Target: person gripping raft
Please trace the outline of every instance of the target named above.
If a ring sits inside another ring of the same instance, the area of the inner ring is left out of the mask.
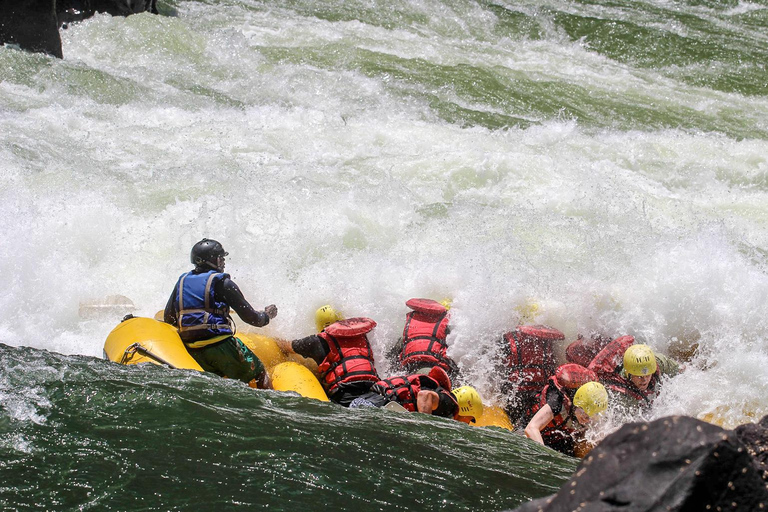
[[[525,429],[525,435],[536,442],[571,456],[575,456],[577,447],[584,432],[594,417],[606,410],[608,403],[608,394],[603,384],[597,382],[598,378],[594,372],[577,364],[568,363],[559,367],[541,392],[538,405],[534,406],[535,411]]]
[[[469,386],[465,386],[452,390],[451,380],[446,372],[440,367],[433,367],[428,374],[414,374],[403,376],[396,376],[381,380],[373,385],[368,393],[364,394],[352,401],[349,408],[368,407],[383,407],[392,402],[399,404],[402,408],[409,412],[416,412],[453,419],[466,423],[475,422],[482,414],[482,402],[477,391]]]
[[[319,333],[291,341],[278,339],[278,344],[285,353],[295,353],[314,360],[318,365],[319,379],[330,400],[347,408],[354,399],[368,392],[373,384],[380,380],[375,367],[373,353],[367,335],[377,325],[371,318],[361,317],[346,319],[329,305],[316,310],[315,319]]]
[[[239,288],[224,271],[227,253],[218,241],[205,238],[193,245],[189,259],[195,266],[193,270],[180,276],[166,305],[163,318],[164,322],[176,326],[187,350],[204,371],[248,383],[251,387],[270,388],[269,378],[264,366],[257,356],[236,337],[230,313],[230,306],[248,324],[261,328],[277,315],[277,307],[271,304],[262,311],[255,311],[245,298]]]

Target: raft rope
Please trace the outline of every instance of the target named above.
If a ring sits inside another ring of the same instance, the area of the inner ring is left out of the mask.
[[[133,356],[137,353],[155,360],[156,361],[173,369],[177,369],[177,367],[160,357],[154,354],[145,348],[138,342],[127,347],[121,359],[120,364],[125,364],[132,359]]]

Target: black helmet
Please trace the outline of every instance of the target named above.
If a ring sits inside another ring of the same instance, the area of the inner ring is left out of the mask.
[[[228,254],[223,247],[218,241],[204,238],[193,246],[190,257],[192,263],[199,267],[206,265],[217,270],[221,270],[218,266],[217,260],[219,256],[227,256]]]

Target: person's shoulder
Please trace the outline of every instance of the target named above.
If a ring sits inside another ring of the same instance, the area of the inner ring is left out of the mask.
[[[657,365],[663,375],[672,376],[676,376],[680,371],[680,367],[679,363],[670,357],[666,356],[662,354],[655,354]]]
[[[237,288],[237,286],[231,278],[230,274],[224,273],[216,273],[216,280],[217,284],[220,283],[224,285],[229,288]]]
[[[564,392],[560,390],[557,386],[551,385],[547,387],[546,395],[547,401],[555,401],[561,404],[565,397]]]
[[[307,336],[293,340],[293,344],[307,344],[320,343],[325,342],[320,332],[316,334],[311,334]]]

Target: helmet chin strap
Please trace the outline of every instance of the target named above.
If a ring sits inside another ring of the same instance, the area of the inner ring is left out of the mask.
[[[207,261],[204,262],[204,263],[211,268],[216,271],[221,272],[223,271],[223,269],[216,265]]]
[[[214,264],[210,262],[203,260],[198,263],[195,265],[199,268],[203,268],[208,267],[219,272],[223,272],[223,268],[220,268]]]

